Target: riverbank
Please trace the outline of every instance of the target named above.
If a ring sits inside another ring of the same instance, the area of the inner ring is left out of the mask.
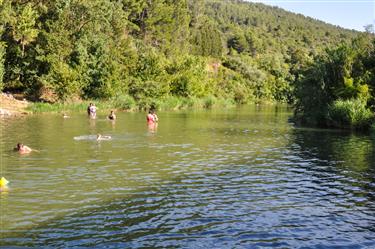
[[[137,111],[145,111],[153,108],[160,111],[183,110],[226,108],[232,108],[239,104],[230,99],[218,98],[212,95],[200,98],[192,97],[188,98],[184,97],[169,96],[161,99],[150,99],[136,100],[132,97],[128,95],[122,95],[106,100],[78,100],[52,103],[44,102],[36,102],[28,101],[21,96],[5,93],[1,93],[0,106],[0,111],[2,116],[13,116],[37,113],[59,113],[82,112],[86,111],[87,107],[90,103],[94,103],[100,111],[108,111],[112,110],[123,111],[128,111],[132,112]],[[277,104],[275,102],[269,101],[256,101],[248,103],[249,104]]]
[[[24,99],[22,100],[17,99],[14,95],[6,93],[1,93],[0,96],[0,116],[2,117],[6,117],[24,115],[28,114],[29,112],[27,109],[30,103]]]
[[[130,96],[124,95],[126,96],[121,96],[107,100],[84,100],[72,102],[63,102],[51,103],[35,102],[30,104],[27,108],[27,110],[33,113],[41,113],[50,112],[65,113],[81,111],[86,111],[88,104],[93,103],[97,106],[98,110],[105,111],[113,110],[124,111],[144,111],[153,108],[162,111],[188,109],[199,109],[222,108],[228,108],[236,106],[236,103],[231,100],[217,98],[213,96],[209,96],[202,98],[187,98],[170,96],[165,98],[153,100],[148,99],[137,101]]]

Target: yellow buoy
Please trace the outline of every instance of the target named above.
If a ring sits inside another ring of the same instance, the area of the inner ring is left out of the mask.
[[[4,187],[10,182],[8,180],[3,177],[0,179],[0,187]]]

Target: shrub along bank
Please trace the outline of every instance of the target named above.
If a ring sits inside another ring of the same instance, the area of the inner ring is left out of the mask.
[[[372,34],[364,34],[353,40],[351,44],[341,44],[337,48],[329,49],[323,54],[316,57],[309,65],[302,69],[296,87],[295,92],[296,100],[295,119],[302,124],[324,126],[353,129],[368,130],[374,121],[375,93],[375,41]]]
[[[163,111],[170,110],[193,109],[227,108],[236,106],[236,103],[232,100],[224,99],[220,99],[213,96],[209,96],[204,98],[191,98],[170,96],[160,99],[136,102],[132,96],[123,95],[107,100],[85,100],[85,101],[49,103],[43,102],[31,102],[26,109],[34,113],[51,112],[81,112],[85,111],[89,103],[95,103],[99,110],[109,110],[114,109],[126,111],[145,111],[151,109],[155,109]]]

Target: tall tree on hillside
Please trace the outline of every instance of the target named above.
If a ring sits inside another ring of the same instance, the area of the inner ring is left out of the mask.
[[[4,80],[6,81],[5,88],[14,88],[22,90],[28,89],[32,85],[31,80],[35,77],[37,70],[35,60],[35,44],[31,44],[36,40],[39,32],[39,28],[37,24],[37,20],[39,16],[38,7],[31,2],[24,2],[20,3],[13,1],[4,1],[2,7],[6,7],[8,12],[6,13],[5,18],[7,19],[4,31],[2,37],[3,42],[6,44],[5,69]]]
[[[136,1],[132,0],[123,0],[121,1],[122,5],[122,10],[128,17],[127,19],[129,23],[128,28],[132,35],[133,35],[138,38],[140,38],[143,36],[145,28],[145,20],[147,17],[147,0],[140,0]]]
[[[129,23],[127,18],[129,13],[123,11],[123,6],[121,2],[110,2],[103,0],[91,1],[61,1],[52,8],[50,15],[56,17],[48,23],[47,31],[43,33],[46,41],[42,59],[48,66],[48,72],[41,77],[44,86],[61,100],[71,97],[85,97],[106,98],[126,90],[126,76],[132,64],[134,47],[129,36],[128,27]]]
[[[204,14],[205,8],[205,0],[187,0],[188,7],[191,19],[190,18],[190,22],[189,26],[194,28],[195,27],[199,24],[203,23],[202,22],[201,20],[205,13]]]
[[[10,1],[4,0],[0,0],[0,17],[1,15],[0,22],[0,37],[2,37],[5,27],[10,19],[11,9]],[[2,90],[4,86],[3,82],[3,78],[5,71],[4,64],[5,60],[6,48],[6,43],[1,40],[0,43],[0,91]]]
[[[236,30],[230,37],[227,42],[229,50],[230,49],[232,49],[239,53],[241,53],[249,50],[249,46],[248,41],[247,41],[245,36],[241,30]]]
[[[15,41],[19,42],[21,48],[22,54],[23,58],[25,54],[25,46],[26,46],[35,40],[39,32],[38,28],[36,26],[36,21],[38,17],[37,11],[33,9],[32,5],[29,3],[24,6],[20,7],[16,9],[17,15],[12,17],[11,23],[12,29],[12,34]]]
[[[186,50],[188,46],[189,28],[190,17],[189,17],[186,0],[152,0],[154,1],[149,1],[142,14],[144,17],[142,26],[144,26],[144,42],[160,49],[167,54],[171,54],[180,53]]]
[[[199,23],[192,29],[191,44],[193,54],[204,56],[220,57],[222,55],[223,49],[222,35],[215,24],[210,20],[206,18],[201,18]]]

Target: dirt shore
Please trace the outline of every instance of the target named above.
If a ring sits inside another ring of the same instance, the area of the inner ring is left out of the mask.
[[[0,93],[0,117],[15,116],[28,114],[27,110],[26,112],[26,107],[27,107],[29,103],[25,100],[19,100],[15,98],[12,94],[2,93]]]

